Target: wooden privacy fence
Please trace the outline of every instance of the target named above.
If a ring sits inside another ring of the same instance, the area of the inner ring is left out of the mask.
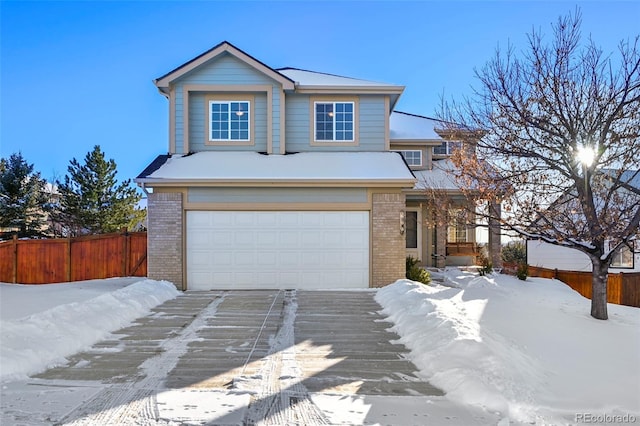
[[[16,238],[0,243],[0,282],[28,284],[43,284],[127,276],[138,276],[142,277],[147,275],[147,232],[121,233],[96,235],[68,238],[21,240]]]
[[[636,307],[640,307],[640,273],[621,273],[608,273],[607,296],[608,302],[611,303]],[[560,280],[585,297],[591,299],[592,293],[592,272],[566,271],[528,266],[529,277],[553,278]],[[510,273],[514,273],[516,265],[508,265],[504,264],[504,271]]]

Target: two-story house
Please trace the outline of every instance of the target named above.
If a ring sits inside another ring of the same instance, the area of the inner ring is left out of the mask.
[[[405,256],[419,257],[424,265],[445,265],[448,234],[456,241],[474,242],[474,231],[430,223],[428,218],[437,207],[424,194],[424,182],[445,172],[434,165],[441,158],[443,162],[454,146],[436,134],[437,120],[393,111],[405,87],[290,68],[274,69],[225,41],[154,81],[159,90],[169,101],[169,153],[159,156],[135,180],[148,194],[148,276],[172,281],[181,289],[328,288],[362,288],[383,286],[405,276]]]

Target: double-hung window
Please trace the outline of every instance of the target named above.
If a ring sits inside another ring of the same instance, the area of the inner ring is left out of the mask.
[[[250,132],[250,101],[235,101],[211,100],[209,103],[209,141],[215,142],[220,141],[250,141],[251,137]]]
[[[354,130],[355,102],[314,102],[314,112],[315,120],[314,137],[316,141],[338,141],[351,142],[355,141]]]
[[[402,150],[400,152],[409,166],[418,167],[422,166],[422,150]]]

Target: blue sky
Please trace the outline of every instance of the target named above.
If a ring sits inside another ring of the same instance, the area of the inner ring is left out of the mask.
[[[119,179],[134,178],[151,160],[168,149],[168,103],[151,81],[222,41],[226,40],[275,69],[288,66],[407,86],[396,109],[432,117],[442,95],[460,97],[477,84],[472,70],[481,67],[494,53],[497,46],[511,42],[518,49],[526,49],[526,34],[536,27],[551,35],[550,23],[579,6],[583,15],[583,35],[590,35],[607,52],[614,52],[619,41],[635,36],[640,30],[640,2],[587,1],[583,2],[465,1],[370,2],[364,1],[327,2],[301,1],[273,2],[225,1],[45,2],[0,0],[0,158],[18,151],[47,179],[63,177],[72,158],[80,159],[97,144],[119,164]]]

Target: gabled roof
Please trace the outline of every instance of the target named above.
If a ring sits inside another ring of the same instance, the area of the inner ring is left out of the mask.
[[[445,140],[435,131],[442,126],[443,122],[439,120],[423,116],[397,111],[393,111],[390,116],[390,120],[389,124],[390,130],[390,137],[391,141],[426,141],[430,140],[440,142]]]
[[[355,94],[362,93],[369,94],[385,94],[390,96],[391,110],[404,90],[404,86],[358,79],[294,68],[288,68],[274,69],[243,51],[227,41],[223,41],[219,44],[153,81],[161,92],[168,93],[169,84],[173,81],[188,73],[203,64],[225,53],[232,55],[265,75],[281,84],[284,90],[295,90],[300,93]]]
[[[249,151],[206,151],[185,155],[175,155],[156,159],[164,162],[158,167],[155,161],[135,181],[149,186],[194,185],[238,185],[247,184],[260,185],[318,183],[340,186],[366,186],[375,185],[401,187],[413,187],[416,180],[400,154],[393,152],[307,152],[283,155],[266,155]]]
[[[224,41],[198,56],[183,64],[166,74],[154,80],[157,87],[161,90],[169,87],[169,83],[205,63],[224,53],[230,54],[268,76],[282,84],[285,90],[292,90],[294,87],[294,82],[286,76],[282,74],[238,48],[226,41]]]

